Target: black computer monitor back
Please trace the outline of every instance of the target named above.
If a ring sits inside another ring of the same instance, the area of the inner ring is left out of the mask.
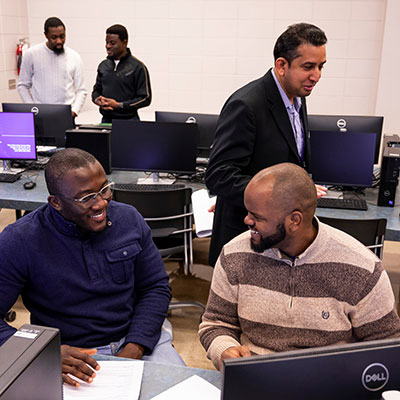
[[[294,399],[299,400],[332,400],[381,399],[381,392],[389,390],[398,390],[400,386],[400,338],[318,348],[242,358],[224,360],[222,400],[241,400],[245,399],[258,400]]]
[[[65,134],[66,130],[74,128],[74,122],[71,111],[71,105],[53,104],[14,103],[2,103],[3,111],[10,112],[30,112],[34,113],[36,144],[39,145],[65,147]]]
[[[22,399],[37,400],[62,400],[63,396],[59,330],[57,329],[25,324],[0,347],[0,400],[18,400]]]
[[[191,113],[177,112],[155,111],[156,121],[163,122],[177,122],[196,123],[199,128],[199,134],[197,146],[199,157],[204,157],[209,158],[210,154],[210,149],[214,139],[219,115],[213,114]]]

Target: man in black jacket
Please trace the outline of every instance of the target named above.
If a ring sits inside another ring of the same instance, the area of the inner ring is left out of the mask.
[[[262,77],[242,87],[227,100],[221,112],[206,174],[206,186],[218,196],[216,204],[209,259],[210,265],[214,265],[224,244],[248,229],[243,220],[247,213],[243,199],[244,191],[251,178],[258,172],[267,167],[284,162],[290,162],[307,168],[310,159],[306,104],[305,99],[319,80],[326,57],[325,46],[327,39],[323,31],[314,25],[302,23],[292,25],[277,39],[274,49],[275,66]],[[325,191],[319,187],[320,195]]]
[[[127,48],[128,38],[128,33],[125,27],[117,24],[110,27],[106,30],[106,48],[108,56],[105,60],[101,62],[98,68],[96,82],[93,88],[92,97],[93,102],[100,107],[100,113],[103,115],[102,122],[110,122],[114,119],[139,119],[137,109],[148,106],[151,102],[151,89],[149,75],[147,68],[143,63],[132,55],[129,48]]]

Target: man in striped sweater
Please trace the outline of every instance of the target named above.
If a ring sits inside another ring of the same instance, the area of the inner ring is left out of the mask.
[[[251,228],[224,246],[215,268],[208,302],[199,331],[200,339],[214,365],[219,369],[223,359],[270,353],[349,342],[380,339],[400,335],[400,320],[394,308],[394,298],[389,280],[380,260],[369,250],[351,236],[318,221],[314,214],[317,201],[315,186],[305,170],[293,164],[283,163],[261,170],[250,182],[245,190],[244,201],[248,213],[244,222]]]

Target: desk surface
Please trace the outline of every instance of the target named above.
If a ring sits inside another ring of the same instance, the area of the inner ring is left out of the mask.
[[[41,205],[46,203],[48,194],[44,179],[44,175],[43,171],[30,171],[22,175],[21,179],[14,183],[0,183],[0,208],[6,208],[24,210],[33,210]],[[400,241],[400,205],[393,207],[380,207],[376,206],[377,200],[378,189],[366,189],[366,198],[368,205],[368,211],[348,210],[326,209],[318,208],[316,212],[317,216],[321,216],[337,218],[362,219],[387,218],[386,240]],[[109,179],[117,183],[136,183],[138,177],[143,177],[144,173],[129,171],[114,171],[112,174],[108,175]],[[33,190],[25,190],[22,185],[28,180],[28,176],[38,184]],[[194,190],[204,188],[204,184],[181,181]],[[396,195],[397,203],[400,204],[400,185]]]
[[[222,375],[217,370],[206,370],[180,366],[144,361],[144,367],[141,390],[139,400],[148,400],[190,377],[194,375],[197,375],[211,383],[220,389],[222,386]],[[129,360],[110,356],[95,355],[94,358],[98,360]]]
[[[0,183],[0,208],[5,208],[31,211],[46,203],[48,194],[44,178],[44,170],[38,171],[28,171],[23,174],[20,180],[19,180],[14,183]],[[115,171],[107,177],[112,181],[116,183],[136,183],[138,178],[146,176],[144,173],[131,171]],[[186,180],[177,180],[177,183],[183,183],[195,190],[204,188],[204,184],[191,182]],[[29,190],[23,189],[23,184],[29,180],[30,179],[36,182],[36,188]]]

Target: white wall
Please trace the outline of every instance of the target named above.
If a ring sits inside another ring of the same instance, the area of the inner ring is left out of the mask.
[[[400,92],[400,75],[398,71],[400,64],[400,47],[399,49],[400,30],[399,26],[400,20],[400,0],[387,0],[386,20],[385,24],[384,37],[382,52],[376,108],[376,114],[385,116],[385,133],[395,133],[400,134],[399,101],[398,96]]]
[[[399,32],[397,21],[389,19],[390,27],[385,26],[387,0],[165,0],[57,0],[26,0],[30,41],[34,44],[43,41],[43,23],[46,18],[54,15],[60,17],[67,25],[67,44],[79,52],[84,60],[86,85],[91,91],[95,78],[97,65],[105,56],[105,29],[115,23],[124,24],[128,29],[130,36],[129,46],[135,55],[144,61],[149,68],[153,91],[153,101],[151,106],[141,111],[142,119],[152,119],[155,110],[167,110],[218,113],[227,97],[240,86],[264,74],[273,63],[272,49],[277,36],[291,23],[302,21],[313,23],[324,29],[328,37],[327,55],[328,61],[322,79],[309,99],[309,113],[375,114],[384,34],[390,28]],[[379,104],[379,112],[384,113],[387,105],[396,101],[394,94],[391,99],[387,95]],[[96,107],[87,99],[84,109],[88,111],[92,110],[91,118],[99,118]],[[395,119],[394,125],[399,128],[399,123]]]
[[[17,65],[16,52],[18,40],[28,36],[28,21],[26,0],[1,0],[0,3],[0,102],[21,102],[20,98],[16,89],[8,90],[8,81],[11,79],[17,79]]]

